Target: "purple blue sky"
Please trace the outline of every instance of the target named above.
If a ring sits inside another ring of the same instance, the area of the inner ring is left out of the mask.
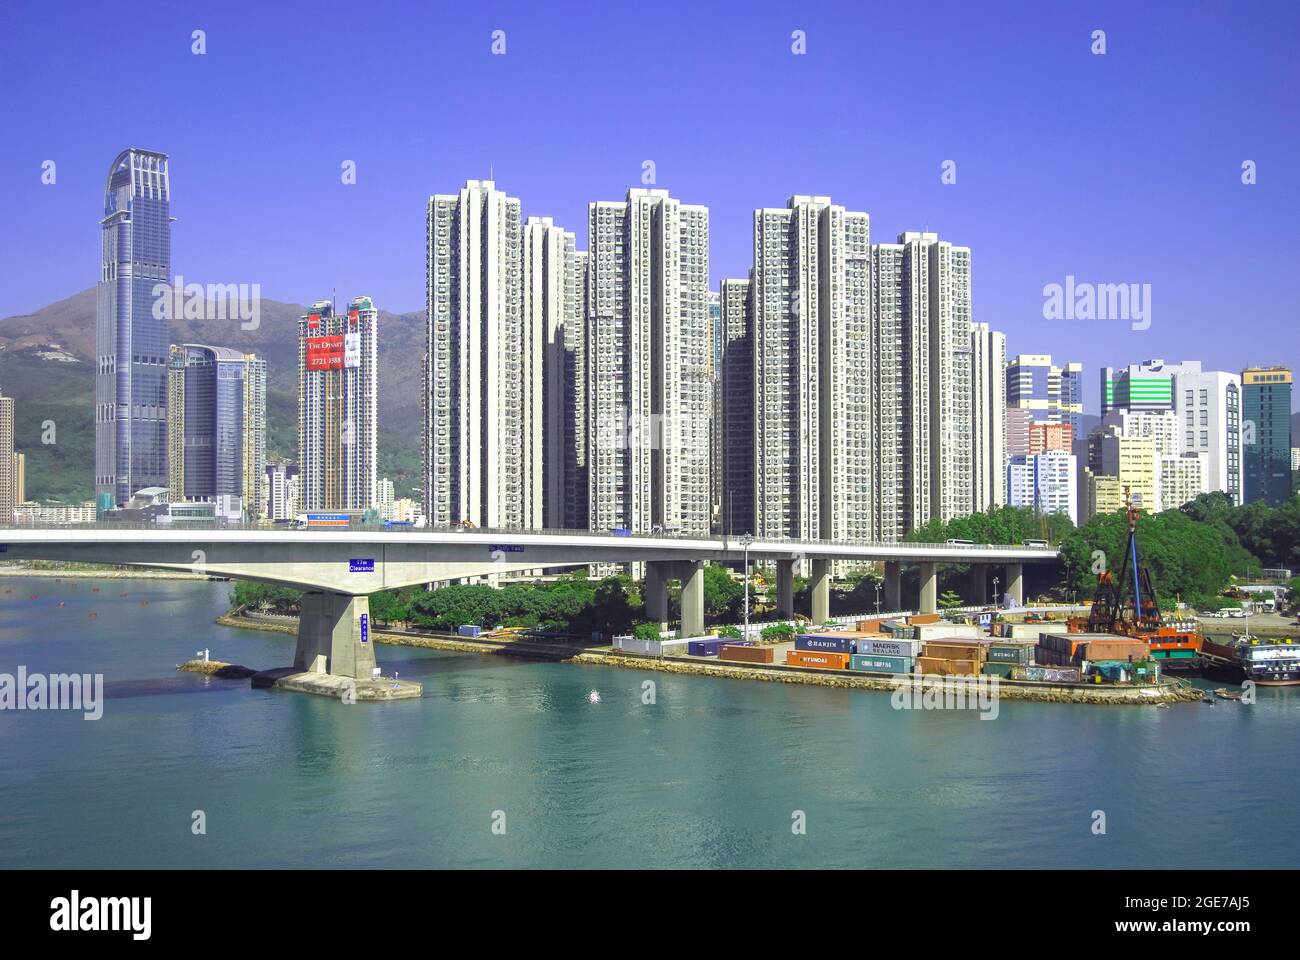
[[[550,215],[585,242],[587,202],[621,197],[653,159],[659,188],[710,208],[712,281],[745,274],[751,259],[752,211],[800,193],[824,194],[870,214],[873,241],[920,228],[972,247],[974,317],[1007,332],[1009,353],[1042,353],[1086,363],[1087,409],[1096,409],[1096,368],[1153,358],[1202,360],[1220,370],[1262,363],[1300,364],[1296,287],[1300,239],[1300,3],[743,3],[382,3],[52,3],[8,0],[0,33],[0,88],[8,141],[0,159],[8,226],[0,234],[0,316],[33,310],[95,283],[103,186],[109,162],[126,145],[162,150],[172,157],[174,271],[195,282],[260,283],[264,296],[291,302],[366,294],[397,312],[423,308],[426,197],[489,173],[533,215]],[[1121,321],[1044,321],[1043,287],[1069,274],[1084,282],[1152,284],[1152,325],[1140,332]],[[507,55],[491,55],[491,32],[506,31]],[[1241,184],[1242,161],[1257,162],[1258,184]],[[57,185],[41,185],[44,160],[57,162]],[[339,181],[345,159],[357,162],[356,186]],[[807,55],[790,53],[795,29],[807,32]],[[1095,29],[1106,31],[1107,55],[1089,52]],[[194,29],[206,30],[206,55],[190,53]],[[956,161],[957,184],[941,184],[943,161]]]

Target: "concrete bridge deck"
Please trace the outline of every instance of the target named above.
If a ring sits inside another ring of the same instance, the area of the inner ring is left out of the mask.
[[[17,526],[0,528],[0,559],[104,563],[177,570],[285,585],[306,590],[295,668],[367,679],[375,663],[368,636],[368,595],[382,590],[496,574],[593,564],[646,563],[646,601],[650,618],[667,621],[669,580],[682,581],[682,629],[685,635],[703,634],[703,569],[706,562],[741,563],[743,548],[738,538],[618,534],[598,531],[356,527],[310,529],[244,525],[165,525],[107,522],[65,526]],[[753,540],[747,544],[750,561],[776,565],[779,613],[792,616],[795,563],[808,560],[811,568],[811,620],[818,624],[828,620],[830,572],[832,561],[884,562],[886,607],[900,609],[901,564],[920,566],[920,610],[933,613],[937,608],[937,563],[971,564],[982,579],[991,565],[1006,566],[1006,593],[1021,602],[1023,564],[1056,562],[1060,557],[1054,548],[994,545]]]

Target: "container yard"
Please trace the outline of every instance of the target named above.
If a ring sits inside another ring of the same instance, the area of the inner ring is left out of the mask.
[[[1182,692],[1175,699],[1194,699],[1180,682],[1161,677],[1160,663],[1152,656],[1151,645],[1142,639],[1116,633],[1070,633],[1068,621],[1029,616],[1022,620],[1000,616],[988,626],[946,620],[938,615],[863,619],[841,627],[805,628],[791,640],[769,641],[752,634],[750,639],[708,637],[666,642],[686,645],[663,649],[664,658],[683,663],[713,663],[791,672],[891,679],[904,675],[915,678],[989,677],[1026,688],[1072,686],[1095,690],[1141,689],[1160,696],[1176,689]]]

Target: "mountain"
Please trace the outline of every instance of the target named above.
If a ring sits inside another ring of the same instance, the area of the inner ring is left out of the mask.
[[[0,319],[0,392],[15,398],[15,446],[27,456],[27,499],[87,500],[93,497],[93,409],[96,294],[93,287],[31,313]],[[378,325],[379,379],[379,474],[393,479],[399,496],[408,495],[420,481],[420,390],[424,335],[424,311],[396,314],[380,309]],[[229,347],[255,353],[267,361],[268,454],[296,458],[297,322],[306,306],[262,299],[258,327],[245,331],[238,320],[172,320],[172,343],[192,342]]]

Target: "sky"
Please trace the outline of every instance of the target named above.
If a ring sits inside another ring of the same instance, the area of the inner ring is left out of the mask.
[[[258,283],[267,298],[296,302],[366,295],[395,313],[424,308],[426,198],[490,175],[532,215],[552,217],[585,244],[587,203],[622,198],[652,160],[656,187],[710,208],[712,281],[745,276],[752,259],[752,211],[815,193],[870,214],[872,241],[893,241],[903,230],[927,230],[972,249],[973,316],[1007,334],[1009,355],[1038,352],[1085,364],[1086,410],[1097,409],[1097,369],[1150,359],[1200,359],[1216,370],[1279,362],[1300,369],[1296,279],[1300,272],[1300,4],[1292,2],[1024,3],[537,3],[68,3],[7,0],[0,14],[0,116],[9,135],[0,160],[7,228],[0,232],[0,316],[31,311],[95,284],[104,184],[112,158],[131,145],[171,156],[174,273],[204,283]],[[1150,321],[1044,318],[1044,287],[1075,282],[1150,285]],[[505,54],[493,53],[494,31],[504,31]],[[1244,162],[1253,161],[1256,183],[1242,183]],[[342,182],[347,161],[355,163],[356,183]],[[53,160],[55,183],[41,180]],[[1104,30],[1105,54],[1092,52]]]

